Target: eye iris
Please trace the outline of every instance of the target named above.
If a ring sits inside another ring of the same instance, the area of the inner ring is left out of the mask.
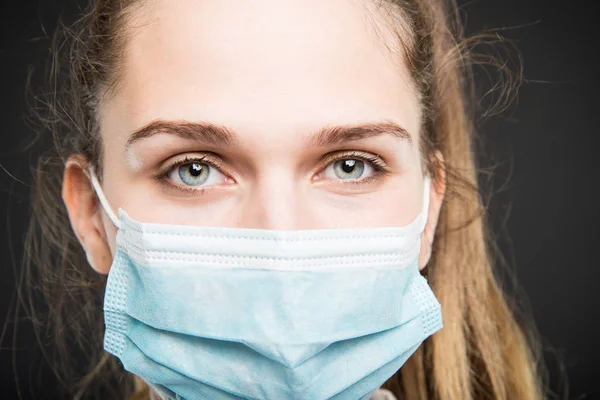
[[[364,162],[359,160],[353,159],[343,159],[335,162],[334,169],[336,173],[336,176],[342,179],[358,179],[362,174],[364,170]]]
[[[196,186],[200,185],[205,182],[208,178],[209,174],[209,170],[207,166],[203,164],[199,163],[188,163],[180,166],[178,170],[179,176],[184,184],[192,186]]]

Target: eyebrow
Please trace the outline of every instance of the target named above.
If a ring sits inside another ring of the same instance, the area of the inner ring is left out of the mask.
[[[212,145],[235,146],[239,144],[239,139],[234,131],[222,125],[206,122],[173,121],[161,120],[155,120],[132,133],[126,144],[127,148],[139,141],[161,133],[171,134],[189,140],[197,140]],[[310,144],[315,147],[324,147],[386,134],[412,142],[411,136],[406,130],[396,123],[388,121],[361,124],[329,125],[321,128],[311,136]]]

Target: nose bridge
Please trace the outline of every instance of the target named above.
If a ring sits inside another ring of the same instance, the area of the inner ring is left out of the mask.
[[[296,230],[301,228],[310,217],[307,213],[306,199],[302,199],[302,191],[299,182],[285,170],[275,168],[268,173],[257,177],[256,181],[249,187],[240,209],[241,214],[240,219],[241,226],[250,228],[278,230]]]

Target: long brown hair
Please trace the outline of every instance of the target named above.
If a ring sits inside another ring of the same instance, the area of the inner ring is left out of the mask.
[[[444,178],[447,190],[435,236],[431,261],[424,271],[443,309],[444,328],[426,341],[401,370],[383,385],[403,399],[539,399],[543,397],[538,368],[536,343],[516,321],[515,314],[496,280],[492,263],[494,246],[488,240],[481,198],[478,189],[473,142],[474,124],[470,46],[462,31],[457,7],[453,0],[377,0],[382,10],[386,10],[392,28],[398,32],[402,50],[420,97],[423,112],[421,143],[426,168],[438,181]],[[66,158],[77,153],[85,155],[96,168],[101,168],[102,156],[96,116],[100,93],[117,82],[120,58],[127,39],[127,18],[143,3],[139,0],[96,0],[76,23],[62,29],[55,39],[50,86],[52,90],[44,105],[48,113],[42,116],[55,146],[39,159],[33,200],[33,211],[28,231],[20,293],[24,305],[38,327],[38,338],[63,386],[76,398],[124,398],[137,394],[135,398],[148,398],[149,392],[111,356],[102,351],[103,330],[102,305],[105,277],[97,274],[87,265],[85,255],[70,226],[61,196],[62,179]],[[40,295],[46,307],[39,312]],[[45,346],[48,337],[53,345]]]

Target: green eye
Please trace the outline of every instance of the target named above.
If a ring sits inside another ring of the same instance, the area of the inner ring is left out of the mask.
[[[208,180],[210,173],[210,168],[207,164],[201,163],[187,163],[179,166],[178,169],[178,173],[179,177],[184,184],[190,186],[199,186],[203,184]]]
[[[365,170],[365,162],[357,159],[344,159],[333,162],[333,169],[336,177],[340,179],[347,180],[356,180],[361,178]]]

